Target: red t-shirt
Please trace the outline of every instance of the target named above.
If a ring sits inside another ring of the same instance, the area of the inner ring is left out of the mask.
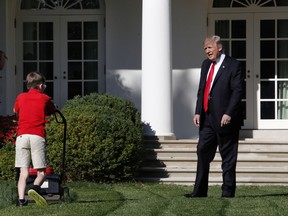
[[[45,128],[46,118],[48,115],[52,114],[55,109],[55,105],[54,104],[49,96],[41,92],[37,89],[30,89],[28,92],[22,93],[17,96],[16,101],[14,105],[14,112],[19,115],[18,125],[17,132],[17,136],[24,134],[38,135],[44,138],[46,138]]]

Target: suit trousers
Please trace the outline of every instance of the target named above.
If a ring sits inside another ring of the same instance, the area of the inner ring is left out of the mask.
[[[238,128],[234,130],[230,133],[222,134],[217,133],[213,128],[210,121],[211,121],[210,114],[206,113],[205,115],[204,124],[200,131],[199,137],[199,141],[197,147],[197,155],[198,159],[197,164],[197,171],[193,194],[194,193],[203,196],[207,196],[208,190],[209,173],[210,169],[210,164],[213,160],[216,154],[217,146],[219,147],[219,151],[222,159],[222,166],[221,164],[223,181],[222,188],[222,196],[234,196],[236,187],[236,167],[238,150],[239,134],[239,130]],[[229,125],[226,126],[229,127]]]

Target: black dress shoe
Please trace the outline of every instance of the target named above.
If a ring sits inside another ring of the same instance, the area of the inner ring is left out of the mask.
[[[194,193],[190,193],[183,195],[187,198],[192,198],[203,197],[207,197],[207,195],[200,194]]]

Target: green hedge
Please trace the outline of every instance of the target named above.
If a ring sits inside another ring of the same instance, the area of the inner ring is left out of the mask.
[[[143,145],[143,125],[141,122],[140,114],[130,101],[125,100],[109,95],[95,93],[82,97],[78,96],[68,102],[61,111],[67,120],[67,130],[65,170],[65,176],[67,181],[77,181],[82,180],[102,182],[126,180],[133,179],[142,161]],[[63,125],[59,124],[52,120],[47,127],[47,156],[49,165],[59,174],[61,170],[62,144]]]

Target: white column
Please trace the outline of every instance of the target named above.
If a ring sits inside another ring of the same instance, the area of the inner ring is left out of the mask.
[[[172,86],[171,45],[171,0],[143,0],[142,17],[142,95],[141,108],[142,120],[145,124],[145,136],[174,137],[173,128],[172,90]]]

